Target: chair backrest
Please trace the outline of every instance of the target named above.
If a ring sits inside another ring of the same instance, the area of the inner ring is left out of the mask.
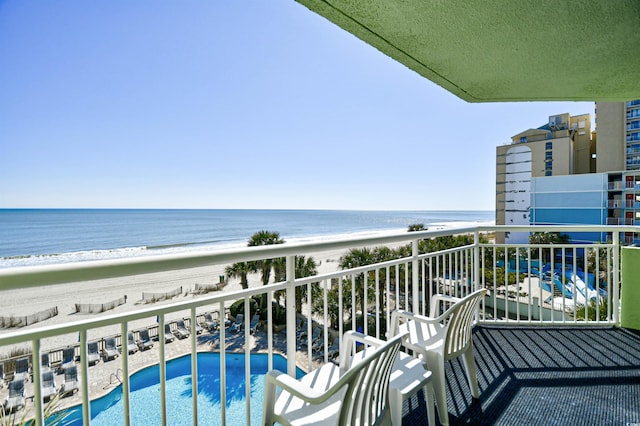
[[[185,323],[183,320],[178,320],[176,323],[177,327],[183,329],[181,328],[186,328]]]
[[[9,397],[12,398],[19,396],[22,396],[24,393],[24,380],[22,379],[18,379],[10,382],[9,387]]]
[[[29,368],[29,359],[27,358],[21,358],[16,360],[15,369],[16,373],[23,373],[28,372]]]
[[[399,334],[374,350],[369,352],[359,361],[351,366],[334,386],[343,386],[346,382],[348,387],[344,397],[338,425],[371,425],[378,424],[387,415],[388,407],[388,388],[391,370],[398,351],[405,334]]]
[[[89,342],[88,345],[88,353],[91,354],[97,354],[99,353],[98,342]]]
[[[75,359],[75,349],[73,348],[66,348],[64,349],[63,350],[63,363],[73,362]]]
[[[146,341],[150,340],[149,333],[148,329],[144,329],[140,330],[140,340],[142,341]]]
[[[70,382],[77,381],[77,368],[76,365],[65,368],[64,373],[64,378],[65,382]]]
[[[5,376],[4,369],[4,363],[0,363],[0,380],[4,380]]]
[[[238,314],[236,317],[236,324],[242,324],[244,320],[244,315],[242,314]]]
[[[116,342],[114,338],[109,338],[105,340],[105,348],[108,349],[115,349],[116,347]]]
[[[50,367],[50,361],[49,352],[45,352],[41,354],[41,366],[48,367]]]
[[[127,336],[127,340],[128,344],[132,344],[135,345],[135,338],[132,332],[128,332]]]
[[[54,374],[51,370],[42,374],[42,382],[44,387],[55,387]]]
[[[480,289],[468,295],[451,306],[440,318],[446,318],[447,324],[447,329],[445,341],[445,359],[450,359],[456,357],[467,349],[471,343],[472,339],[472,329],[474,316],[479,303],[486,293],[486,289]]]

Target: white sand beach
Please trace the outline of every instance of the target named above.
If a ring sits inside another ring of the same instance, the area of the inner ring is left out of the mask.
[[[159,306],[203,296],[192,294],[196,284],[214,284],[219,282],[219,276],[224,275],[226,266],[222,264],[204,267],[115,278],[14,290],[2,291],[0,301],[0,311],[2,316],[24,316],[54,307],[58,307],[58,315],[43,321],[21,328],[22,330],[114,314],[133,311],[148,306]],[[338,269],[338,260],[345,250],[338,250],[311,254],[318,264],[318,274],[334,272]],[[123,297],[127,295],[127,302],[115,308],[102,313],[88,314],[75,312],[75,304],[101,304],[110,302]],[[77,334],[45,339],[42,343],[42,349],[47,350],[77,343],[78,339]],[[181,294],[171,299],[147,304],[141,302],[143,292],[161,293],[173,291],[182,286]],[[120,333],[119,325],[89,330],[87,339],[94,340]],[[156,317],[129,322],[129,330],[156,324]],[[231,278],[221,292],[238,291],[242,289],[238,278]],[[249,288],[261,286],[260,274],[249,274]],[[189,312],[185,311],[166,316],[167,321],[186,316]],[[197,313],[218,309],[217,305],[204,308]],[[16,328],[0,328],[0,334],[11,332]],[[6,355],[7,348],[0,348],[0,356]],[[211,291],[208,296],[217,294]]]

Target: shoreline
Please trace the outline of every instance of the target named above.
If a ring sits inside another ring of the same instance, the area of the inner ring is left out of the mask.
[[[146,245],[141,244],[127,247],[117,247],[53,253],[41,253],[11,256],[0,256],[0,269],[18,268],[22,267],[51,265],[100,260],[107,260],[180,253],[186,253],[205,250],[220,250],[237,249],[246,247],[249,236],[241,240],[214,243],[198,242],[188,242],[177,244],[169,244],[160,246]],[[363,230],[352,232],[347,232],[316,234],[289,237],[281,234],[281,238],[291,244],[318,242],[335,239],[342,239],[357,238],[406,232],[408,227]],[[495,220],[477,220],[475,221],[445,221],[432,223],[424,226],[430,231],[489,225],[493,224]]]
[[[4,317],[29,315],[55,307],[59,310],[57,315],[46,320],[22,327],[0,328],[0,335],[14,331],[60,324],[83,318],[98,318],[102,316],[134,311],[145,305],[140,304],[142,293],[160,293],[171,292],[182,286],[181,294],[168,300],[154,302],[152,306],[160,306],[199,296],[191,293],[197,284],[216,284],[223,275],[227,280],[227,285],[219,291],[224,293],[242,290],[239,279],[235,278],[228,279],[224,271],[229,264],[218,264],[209,266],[113,278],[37,287],[25,289],[1,290],[0,311]],[[318,264],[317,271],[319,275],[335,272],[338,268],[338,259],[348,250],[340,249],[311,253],[307,256],[313,257]],[[104,304],[121,298],[126,295],[127,299],[126,303],[101,313],[76,313],[75,304]],[[54,349],[77,343],[78,336],[63,335],[42,340],[42,350]],[[120,334],[118,325],[89,330],[87,337],[89,341],[97,340],[110,335]],[[324,240],[339,237],[334,235],[286,239],[288,243],[300,243]],[[129,322],[129,329],[136,329],[146,327],[156,322],[155,318],[149,318]],[[259,273],[248,274],[249,289],[262,286]],[[397,229],[396,230],[366,231],[357,234],[376,235],[398,233]],[[434,228],[438,229],[455,228],[460,226],[460,222],[451,222]],[[166,322],[178,319],[179,315],[174,314],[165,316]],[[0,357],[4,357],[9,348],[4,347],[0,349]],[[474,222],[463,224],[467,226],[482,223]],[[246,243],[236,245],[246,248]],[[211,310],[217,311],[217,307],[211,306]],[[206,311],[198,309],[198,313]]]

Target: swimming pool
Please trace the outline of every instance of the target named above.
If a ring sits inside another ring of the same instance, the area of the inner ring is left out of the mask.
[[[191,356],[187,355],[167,362],[166,367],[166,391],[167,423],[173,425],[192,425],[192,417]],[[159,365],[153,365],[133,374],[130,379],[130,412],[132,425],[152,425],[161,423],[160,406]],[[220,353],[198,353],[198,419],[201,424],[221,424],[220,378]],[[246,424],[245,383],[245,353],[226,353],[226,414],[227,424]],[[91,425],[116,425],[123,424],[123,411],[122,386],[120,385],[108,394],[91,402]],[[250,381],[251,391],[250,406],[251,424],[259,424],[261,420],[264,383],[264,376],[268,370],[268,354],[250,354]],[[82,425],[82,415],[80,405],[69,409],[71,413],[67,420],[73,425]],[[286,372],[286,358],[277,354],[273,354],[273,367]],[[297,376],[301,377],[303,372],[297,368]]]

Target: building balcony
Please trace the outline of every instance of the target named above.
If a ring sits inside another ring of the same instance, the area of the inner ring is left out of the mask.
[[[260,423],[262,397],[250,392],[265,379],[253,372],[278,366],[292,376],[331,361],[346,330],[357,330],[384,339],[392,310],[400,308],[425,315],[433,293],[463,296],[478,288],[490,289],[477,314],[474,338],[481,395],[479,401],[472,401],[459,361],[446,362],[451,424],[578,423],[595,424],[640,422],[640,336],[620,328],[620,245],[625,232],[639,232],[639,228],[613,228],[601,226],[559,227],[535,227],[535,231],[588,232],[611,232],[611,243],[575,245],[567,244],[496,245],[489,238],[497,232],[530,232],[534,227],[478,227],[447,231],[426,231],[308,244],[253,247],[235,251],[203,252],[156,257],[0,270],[3,297],[11,297],[17,289],[28,287],[35,292],[65,291],[66,286],[77,285],[89,288],[121,284],[128,290],[130,304],[136,288],[126,283],[145,278],[158,281],[158,288],[183,285],[171,300],[160,300],[170,292],[138,300],[131,310],[118,307],[103,313],[70,315],[68,320],[51,325],[28,325],[0,332],[0,353],[22,352],[3,359],[6,384],[12,380],[16,358],[29,357],[30,368],[23,414],[42,425],[47,411],[41,372],[52,367],[58,387],[64,379],[60,372],[66,346],[74,349],[71,363],[78,368],[79,391],[56,400],[58,410],[74,407],[77,424],[95,424],[115,388],[121,405],[110,424],[136,424],[141,404],[136,398],[142,387],[136,373],[149,374],[158,382],[150,402],[153,414],[144,421],[151,424]],[[250,285],[248,289],[214,291],[218,276],[211,274],[211,266],[264,260],[283,259],[283,275],[265,285]],[[332,253],[385,246],[400,249],[396,257],[340,269]],[[295,274],[300,256],[337,264],[334,271],[305,277]],[[422,393],[404,403],[404,421],[409,424],[427,424]],[[121,351],[114,360],[101,359],[90,366],[88,344],[96,341],[101,351],[112,337]],[[174,360],[185,355],[180,407],[173,401]],[[462,235],[458,246],[428,251],[424,240],[442,237],[451,242],[453,235]],[[154,346],[147,350],[126,347],[128,331],[140,342],[144,330],[148,330]],[[201,365],[200,354],[215,354],[215,367]],[[237,308],[245,312],[260,309],[260,322],[252,322],[252,315],[238,316]],[[218,319],[220,328],[207,328],[208,312]],[[176,338],[181,321],[190,333],[183,339]],[[50,367],[41,365],[41,354],[49,354]],[[0,391],[2,401],[8,393],[6,385]],[[213,422],[208,416],[216,409]]]

